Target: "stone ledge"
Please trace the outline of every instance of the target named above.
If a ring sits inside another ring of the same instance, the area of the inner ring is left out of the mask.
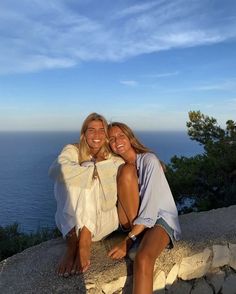
[[[231,254],[236,251],[236,222],[233,222],[236,214],[236,205],[231,207],[214,210],[208,212],[192,213],[186,215],[180,216],[180,221],[183,232],[183,240],[175,244],[175,247],[171,250],[165,250],[157,260],[155,272],[156,289],[154,293],[191,293],[197,293],[198,289],[210,291],[208,285],[210,284],[209,279],[215,283],[222,278],[224,271],[223,283],[217,288],[222,287],[222,293],[230,293],[231,285],[235,285],[235,264],[236,256]],[[114,235],[100,242],[93,243],[92,250],[91,266],[90,270],[83,275],[75,276],[66,279],[58,277],[55,273],[55,267],[64,249],[65,243],[61,238],[45,242],[37,246],[29,248],[21,253],[5,260],[0,263],[0,293],[8,294],[29,293],[41,294],[45,293],[66,293],[70,294],[77,293],[131,293],[131,288],[132,263],[128,258],[121,261],[112,261],[107,256],[107,252],[111,246],[123,237],[119,234],[112,234]],[[175,278],[179,273],[183,259],[191,256],[190,260],[197,254],[201,254],[207,247],[211,252],[209,258],[211,265],[207,271],[201,279],[195,279],[193,275],[191,281],[183,281],[180,277],[174,282]],[[215,254],[219,260],[215,260],[215,264],[222,265],[227,259],[228,265],[211,269],[213,257],[213,244],[215,249],[220,248],[224,248],[223,255],[219,252]],[[231,255],[228,260],[226,247],[218,247],[219,246],[227,246]],[[164,281],[168,291],[163,289]],[[215,286],[210,285],[211,289]]]
[[[228,250],[236,245],[236,244],[227,244],[225,245],[213,245],[212,248],[206,248],[200,253],[183,258],[180,264],[175,264],[170,271],[167,276],[163,270],[159,270],[160,265],[156,266],[154,273],[154,281],[153,285],[154,293],[173,294],[218,294],[218,293],[225,294],[236,294],[236,271],[230,267],[230,260],[236,258],[236,251],[230,251]],[[132,285],[132,276],[123,276],[111,282],[102,283],[102,292],[96,292],[98,290],[94,284],[93,288],[95,292],[94,293],[103,293],[107,294],[118,293],[131,293]],[[225,257],[225,251],[227,254],[227,264]],[[220,267],[215,267],[217,263]],[[224,257],[223,262],[222,264],[222,256]]]

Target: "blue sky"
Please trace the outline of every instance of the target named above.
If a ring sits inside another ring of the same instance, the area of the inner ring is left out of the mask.
[[[95,111],[103,114],[108,120],[125,122],[137,130],[185,130],[189,110],[200,110],[207,115],[215,117],[223,127],[227,119],[236,120],[236,0],[158,0],[154,1],[108,0],[1,0],[0,5],[0,130],[79,130],[83,119],[91,112]]]

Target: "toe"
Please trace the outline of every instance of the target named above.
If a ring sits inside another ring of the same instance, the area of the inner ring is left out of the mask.
[[[88,260],[86,264],[81,268],[81,270],[83,273],[87,271],[90,265],[90,261]]]
[[[69,273],[68,272],[64,272],[63,277],[67,278],[68,276],[69,278]]]
[[[74,275],[76,273],[76,269],[72,268],[71,273],[70,271],[71,275]]]

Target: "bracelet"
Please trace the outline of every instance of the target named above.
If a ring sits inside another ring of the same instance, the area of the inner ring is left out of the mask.
[[[133,234],[130,232],[129,231],[128,236],[134,243],[137,239],[137,236]]]

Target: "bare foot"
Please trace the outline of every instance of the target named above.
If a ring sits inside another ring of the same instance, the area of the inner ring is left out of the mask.
[[[90,264],[91,244],[91,232],[85,227],[84,226],[80,232],[80,234],[78,244],[75,261],[74,260],[73,270],[76,274],[83,273],[89,268]]]
[[[66,250],[57,268],[57,274],[60,276],[67,277],[71,274],[73,274],[73,266],[76,255],[77,247],[77,240],[78,240],[75,232],[74,232],[67,238],[66,243]]]

